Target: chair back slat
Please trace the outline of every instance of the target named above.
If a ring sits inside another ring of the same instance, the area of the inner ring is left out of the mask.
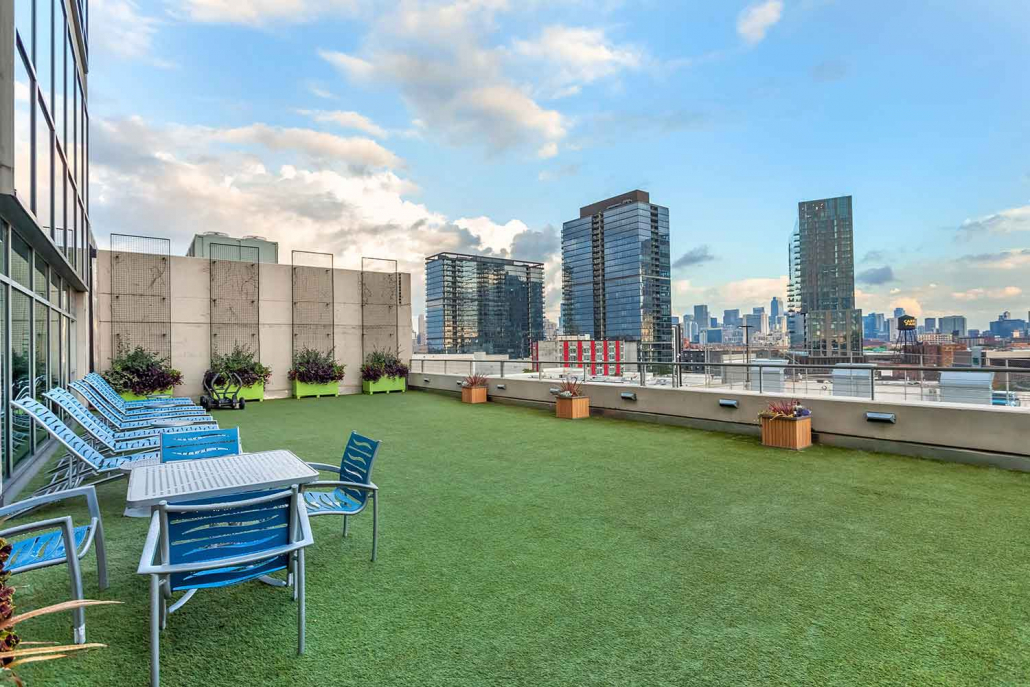
[[[116,441],[113,431],[102,423],[68,391],[58,386],[43,394],[63,410],[92,435],[105,444],[108,448],[113,449]]]
[[[258,504],[207,511],[166,512],[169,564],[207,563],[233,557],[257,554],[288,545],[290,541],[290,521],[296,516],[293,510],[295,499],[288,492],[280,498]],[[286,568],[289,556],[279,555],[253,561],[245,565],[231,566],[203,572],[171,574],[172,590],[193,587],[226,586]]]
[[[229,429],[213,429],[185,432],[161,434],[161,463],[181,460],[188,460],[212,458],[243,453],[238,428]]]
[[[94,389],[113,405],[117,409],[124,412],[127,408],[126,402],[110,384],[99,373],[91,372],[84,377],[84,380]]]
[[[103,415],[108,419],[118,423],[124,423],[128,421],[153,418],[174,419],[190,419],[194,416],[205,413],[201,408],[192,406],[176,407],[177,406],[154,408],[147,407],[135,408],[120,408],[89,385],[80,380],[69,382],[69,386],[80,394]]]
[[[53,413],[39,402],[29,397],[12,402],[13,405],[23,410],[70,451],[94,470],[98,470],[105,462],[103,455],[98,451],[90,446]]]
[[[378,452],[381,442],[364,436],[352,431],[345,448],[341,462],[340,473],[340,480],[365,484],[370,483],[373,463]],[[342,487],[341,491],[360,504],[364,504],[369,495],[368,491]]]

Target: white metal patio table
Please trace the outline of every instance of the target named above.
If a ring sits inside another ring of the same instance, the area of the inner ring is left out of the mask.
[[[126,498],[128,510],[149,509],[162,501],[175,502],[209,498],[252,491],[268,490],[313,482],[320,477],[317,472],[289,450],[269,451],[195,460],[187,460],[139,466],[131,470]]]

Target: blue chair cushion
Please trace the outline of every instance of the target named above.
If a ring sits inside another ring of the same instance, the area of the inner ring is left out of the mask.
[[[11,553],[6,565],[7,571],[16,572],[20,569],[33,564],[50,561],[60,561],[66,558],[64,542],[61,530],[44,533],[34,537],[22,539],[13,543]],[[88,525],[74,528],[74,538],[76,550],[80,548],[90,529]]]
[[[307,491],[303,494],[309,514],[320,514],[325,513],[348,514],[357,513],[363,509],[365,502],[359,501],[340,489],[336,489],[332,492]]]

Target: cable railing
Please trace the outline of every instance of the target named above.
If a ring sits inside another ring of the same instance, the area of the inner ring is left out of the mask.
[[[769,360],[733,363],[695,362],[662,363],[610,361],[582,362],[555,360],[416,359],[411,360],[411,373],[461,375],[478,374],[505,379],[556,381],[571,377],[586,383],[673,389],[706,389],[813,398],[828,397],[863,399],[905,403],[951,403],[1016,408],[1030,412],[1030,368],[1000,366],[980,367],[945,367],[918,365],[880,365],[849,363],[835,365],[797,364]]]

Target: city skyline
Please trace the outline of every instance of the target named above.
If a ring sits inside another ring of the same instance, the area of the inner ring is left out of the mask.
[[[797,200],[848,194],[855,196],[856,307],[886,313],[899,304],[920,318],[963,312],[982,329],[1003,310],[1023,311],[1029,288],[1021,272],[1030,262],[1030,142],[1023,133],[1030,108],[1020,65],[1030,62],[1030,49],[1022,34],[1026,6],[1012,0],[973,12],[958,1],[940,3],[934,12],[912,6],[778,0],[711,5],[606,3],[590,14],[578,3],[408,2],[396,4],[183,0],[155,3],[107,1],[92,8],[93,224],[102,246],[111,232],[166,234],[180,255],[198,228],[267,236],[290,249],[331,250],[343,266],[357,267],[360,256],[396,255],[421,292],[423,257],[445,249],[544,261],[549,317],[557,320],[560,288],[559,232],[565,209],[630,188],[646,188],[676,214],[671,230],[674,312],[706,301],[714,311],[763,304],[786,291],[781,238],[791,230]],[[969,96],[1004,92],[1005,100]],[[679,26],[673,41],[662,26]]]

